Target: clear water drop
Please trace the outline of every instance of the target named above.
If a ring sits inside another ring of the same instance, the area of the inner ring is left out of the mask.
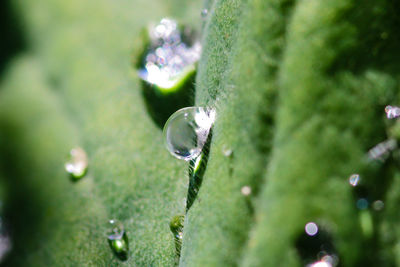
[[[172,114],[164,126],[164,134],[168,151],[174,156],[179,159],[182,159],[188,161],[199,156],[206,142],[213,124],[215,120],[216,114],[214,109],[199,107],[188,107],[179,110]]]
[[[357,186],[360,181],[360,175],[358,174],[352,174],[349,178],[349,184],[354,187]]]
[[[400,108],[395,106],[391,106],[389,105],[385,107],[385,111],[388,119],[392,119],[396,118],[400,116]]]
[[[199,41],[194,41],[193,45],[188,44],[183,40],[190,38],[182,35],[177,23],[175,20],[169,18],[165,18],[160,21],[160,23],[149,30],[149,34],[151,43],[146,55],[144,57],[146,62],[143,62],[143,66],[138,72],[139,77],[148,83],[156,85],[161,92],[169,92],[181,84],[195,73],[195,64],[200,58],[202,48]]]
[[[179,258],[180,254],[182,244],[183,234],[184,215],[177,215],[173,217],[170,223],[170,229],[174,236],[175,245],[176,249],[176,253]]]
[[[107,232],[108,239],[112,240],[121,239],[123,236],[125,232],[125,230],[123,224],[119,220],[113,219],[109,221],[109,225],[108,234]]]
[[[313,263],[309,265],[306,266],[310,267],[332,267],[332,264],[329,262],[321,260],[322,261],[318,261]]]
[[[363,210],[367,209],[369,204],[367,199],[363,198],[361,198],[357,200],[356,205],[358,209]]]
[[[252,192],[252,190],[250,186],[243,186],[241,189],[241,191],[242,195],[247,196],[249,196]]]
[[[115,219],[113,219],[108,221],[107,237],[110,247],[115,255],[121,260],[127,260],[128,256],[129,247],[128,238],[125,231],[123,224],[119,221]]]
[[[313,222],[310,222],[305,225],[305,231],[307,235],[312,236],[316,235],[318,232],[318,228],[317,224]]]
[[[388,157],[390,152],[391,152],[397,148],[397,141],[394,139],[391,139],[387,140],[378,144],[368,151],[368,156],[370,160],[378,160],[383,161]]]
[[[78,147],[71,149],[70,154],[69,160],[65,163],[65,170],[70,174],[73,179],[78,179],[82,178],[86,174],[88,166],[88,159],[86,153],[82,148]]]
[[[223,155],[227,157],[228,157],[232,156],[233,152],[234,151],[230,148],[226,146],[223,146],[222,151]]]
[[[203,9],[201,12],[201,16],[204,21],[207,17],[208,15],[208,9]]]
[[[384,202],[381,200],[377,200],[372,203],[372,208],[376,211],[381,211],[384,207]]]

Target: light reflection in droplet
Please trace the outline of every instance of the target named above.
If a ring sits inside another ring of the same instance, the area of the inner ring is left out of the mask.
[[[388,119],[392,119],[396,118],[400,116],[400,108],[395,106],[391,106],[389,105],[385,107],[385,111]]]
[[[377,200],[372,203],[372,208],[377,211],[381,211],[384,207],[384,202],[381,200]]]
[[[226,146],[223,146],[222,151],[223,155],[227,157],[229,157],[233,154],[233,150],[230,148]]]
[[[243,186],[241,189],[241,191],[242,195],[247,196],[249,196],[252,192],[252,190],[250,186]]]
[[[321,260],[321,261],[316,262],[309,265],[307,266],[310,267],[332,267],[332,264],[328,262],[324,261]]]
[[[208,9],[203,9],[201,12],[201,17],[204,19],[206,19],[208,15]]]
[[[190,46],[182,41],[181,33],[176,22],[171,19],[165,18],[161,20],[160,24],[152,28],[149,33],[151,40],[151,47],[146,57],[146,61],[143,68],[138,71],[138,74],[140,78],[149,83],[157,85],[161,89],[170,89],[176,86],[184,77],[188,76],[196,70],[194,64],[199,60],[201,53],[201,46],[200,42],[196,42],[191,46]]]
[[[199,156],[206,142],[212,126],[215,120],[215,110],[201,107],[188,107],[179,110],[170,116],[164,127],[164,134],[168,151],[175,157],[188,161]]]
[[[349,181],[350,185],[354,186],[353,187],[357,186],[360,180],[360,175],[358,174],[353,174],[349,177]]]
[[[369,204],[367,199],[363,198],[361,198],[357,200],[356,205],[358,209],[362,210],[367,209]]]
[[[382,142],[378,144],[368,151],[368,156],[370,160],[380,160],[382,161],[386,159],[390,152],[391,152],[397,148],[397,141],[394,139],[389,139],[389,140]]]
[[[125,232],[123,224],[119,221],[115,219],[113,219],[109,221],[109,228],[107,234],[108,239],[111,240],[115,240],[122,239],[123,236]]]
[[[73,177],[71,178],[77,179],[82,178],[86,173],[88,165],[88,159],[86,153],[82,148],[78,147],[71,149],[70,153],[70,157],[68,161],[65,165],[65,170]]]
[[[305,225],[305,233],[306,231],[307,235],[312,236],[316,235],[318,232],[318,228],[317,224],[313,222],[310,222]]]

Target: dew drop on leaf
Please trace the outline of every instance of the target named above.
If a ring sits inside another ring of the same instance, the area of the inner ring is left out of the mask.
[[[107,238],[110,246],[115,255],[121,260],[125,261],[128,257],[128,255],[129,245],[128,240],[123,224],[119,221],[115,219],[113,219],[108,222],[107,234]]]
[[[71,149],[68,161],[65,164],[65,169],[75,181],[81,178],[86,174],[88,166],[88,159],[86,153],[82,148],[78,147]]]
[[[372,208],[376,211],[381,211],[384,207],[384,202],[381,200],[377,200],[372,203]]]
[[[204,9],[201,11],[201,15],[202,19],[206,20],[205,19],[207,18],[208,14],[208,9]]]
[[[394,139],[390,139],[376,145],[368,151],[368,156],[370,160],[378,160],[383,161],[389,156],[390,152],[394,151],[397,147],[397,141]]]
[[[400,108],[395,106],[391,106],[389,105],[385,107],[385,111],[388,119],[392,119],[396,118],[400,116]]]
[[[249,196],[252,192],[252,190],[250,186],[243,186],[241,189],[241,191],[242,195],[247,196]]]
[[[358,174],[352,174],[349,178],[349,184],[354,187],[357,186],[360,181],[360,175]]]
[[[312,236],[316,235],[318,232],[318,228],[317,224],[313,222],[310,222],[305,225],[305,231],[307,235]]]
[[[201,47],[200,42],[196,41],[191,45],[186,42],[184,42],[185,36],[182,35],[180,30],[176,21],[168,18],[163,18],[159,24],[149,30],[149,34],[151,43],[147,53],[144,57],[143,67],[138,72],[139,77],[143,80],[158,87],[163,92],[168,92],[176,88],[195,73],[195,63],[199,60],[201,53]]]
[[[170,153],[177,158],[188,161],[199,156],[205,144],[210,133],[211,128],[215,120],[216,114],[214,109],[199,107],[188,107],[179,110],[172,114],[166,123],[163,130],[167,148]]]
[[[173,217],[170,223],[170,229],[174,236],[175,245],[176,249],[176,253],[178,257],[180,256],[181,246],[182,246],[183,232],[184,215],[177,215]]]

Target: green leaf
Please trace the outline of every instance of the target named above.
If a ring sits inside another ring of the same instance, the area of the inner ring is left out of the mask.
[[[165,1],[47,0],[37,1],[19,0],[12,3],[25,31],[26,49],[10,63],[3,74],[0,92],[0,190],[4,207],[1,215],[10,224],[13,249],[4,262],[4,266],[172,266],[177,264],[177,252],[180,248],[179,266],[304,266],[317,260],[322,245],[339,259],[340,266],[400,266],[398,204],[400,200],[398,185],[400,181],[398,151],[392,152],[384,162],[367,161],[368,150],[389,138],[400,139],[399,125],[395,120],[387,121],[384,110],[386,105],[398,105],[399,97],[400,5],[388,0],[359,3],[354,0],[265,0]],[[161,126],[178,105],[176,95],[150,97],[135,71],[145,42],[142,29],[163,17],[171,17],[202,31],[203,54],[197,68],[194,92],[189,78],[179,93],[193,94],[187,103],[216,108],[217,118],[200,163],[187,164],[172,157],[165,148]],[[110,248],[106,234],[108,219],[119,219],[124,225],[129,246],[127,261],[121,261]],[[71,182],[63,167],[70,149],[77,146],[84,148],[89,158],[88,174],[79,181]],[[320,231],[315,238],[306,235],[304,228],[308,222],[316,222]],[[181,225],[170,224],[172,219],[185,213],[182,244],[175,234],[182,231]],[[369,200],[369,209],[358,210],[355,203],[360,197]],[[354,173],[360,174],[361,184],[353,188],[347,179]],[[375,210],[371,204],[378,199],[384,202],[383,210]],[[200,13],[204,7],[208,10],[206,20],[201,20]],[[242,193],[244,187],[252,192]]]

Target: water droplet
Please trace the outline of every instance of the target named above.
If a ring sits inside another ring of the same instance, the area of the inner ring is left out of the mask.
[[[222,151],[224,156],[228,157],[232,156],[233,152],[233,150],[226,146],[223,146]]]
[[[310,222],[305,225],[305,233],[306,231],[307,235],[312,236],[316,235],[318,232],[318,228],[317,224],[313,222]]]
[[[204,21],[207,17],[208,15],[208,9],[203,9],[201,12],[201,16]]]
[[[68,161],[65,165],[65,170],[70,174],[73,179],[79,179],[86,175],[88,165],[88,161],[87,156],[85,152],[82,148],[78,147],[71,149],[70,153],[70,157]]]
[[[389,139],[389,140],[382,142],[370,149],[368,153],[368,156],[370,160],[379,160],[383,161],[388,157],[389,153],[397,148],[397,144],[396,140],[392,139]]]
[[[109,220],[109,224],[107,232],[107,237],[110,246],[115,255],[121,260],[126,260],[128,257],[129,245],[128,240],[123,224],[119,221],[115,219]]]
[[[177,87],[190,77],[194,75],[195,69],[195,63],[199,60],[201,53],[201,47],[200,42],[196,42],[191,46],[190,46],[182,40],[183,38],[176,21],[168,18],[163,18],[157,26],[153,27],[149,32],[151,43],[150,47],[145,57],[145,61],[142,68],[138,71],[139,78],[151,84],[155,84],[162,92],[170,92],[172,89]]]
[[[332,264],[329,262],[321,260],[322,261],[318,261],[309,265],[306,266],[310,267],[332,267]]]
[[[242,195],[247,196],[249,196],[250,195],[252,191],[250,186],[243,186],[241,189],[241,191]]]
[[[168,151],[175,157],[188,161],[199,156],[206,142],[215,119],[216,114],[214,109],[198,107],[188,107],[179,110],[172,114],[164,126],[164,134]]]
[[[354,186],[353,187],[357,186],[360,180],[360,175],[358,174],[353,174],[349,177],[349,181],[350,185]]]
[[[119,221],[115,219],[113,219],[109,221],[110,226],[108,230],[108,239],[113,240],[117,239],[121,239],[125,232],[123,224]]]
[[[385,111],[388,119],[392,119],[396,118],[400,116],[400,108],[395,106],[391,106],[389,105],[385,107]]]
[[[384,202],[381,200],[377,200],[372,203],[372,208],[377,211],[381,211],[384,207]]]
[[[357,200],[356,205],[358,209],[363,210],[367,209],[369,204],[367,199],[363,198],[361,198]]]
[[[173,217],[170,223],[170,229],[174,236],[175,245],[176,249],[177,256],[179,257],[180,255],[181,248],[183,236],[183,231],[184,215],[177,215]]]

